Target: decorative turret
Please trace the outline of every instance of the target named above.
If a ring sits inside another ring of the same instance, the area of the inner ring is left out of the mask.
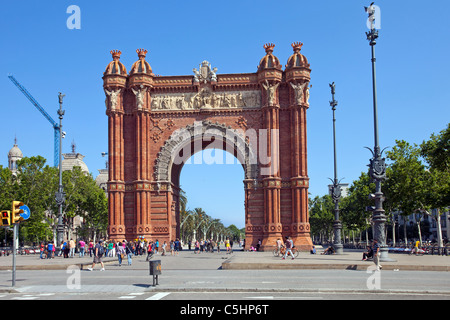
[[[130,73],[130,74],[141,73],[152,75],[152,70],[150,65],[145,59],[146,55],[148,51],[144,49],[137,49],[136,51],[138,55],[139,59],[139,60],[134,63],[131,68]]]
[[[299,82],[310,81],[310,71],[311,73],[310,65],[306,57],[300,53],[303,43],[299,42],[295,42],[291,44],[294,52],[289,58],[286,65],[286,82]]]
[[[105,93],[107,97],[105,103],[107,108],[107,112],[112,111],[119,111],[123,109],[122,105],[122,101],[121,94],[123,88],[125,88],[127,80],[127,72],[125,67],[120,61],[121,51],[117,50],[110,51],[113,61],[109,63],[104,73],[103,79],[104,83],[103,85]]]
[[[266,69],[270,69],[275,68],[280,70],[282,69],[282,65],[280,63],[279,59],[274,55],[273,54],[273,50],[275,46],[273,43],[268,43],[263,46],[266,52],[266,54],[260,61],[258,68],[258,72],[262,71]]]
[[[121,51],[117,50],[113,50],[109,52],[111,53],[113,60],[113,61],[109,63],[104,73],[104,75],[112,75],[110,74],[119,75],[127,75],[127,72],[125,67],[120,61]]]
[[[275,45],[271,43],[268,43],[264,45],[264,47],[266,54],[260,61],[257,72],[258,76],[258,81],[262,89],[262,91],[265,102],[263,102],[264,105],[268,106],[279,105],[277,89],[279,85],[282,80],[283,75],[282,66],[279,61],[279,60],[273,53],[273,49]]]
[[[148,51],[144,49],[137,49],[136,52],[138,55],[139,60],[134,63],[131,68],[130,73],[128,80],[128,87],[131,91],[135,97],[135,109],[140,110],[150,108],[150,96],[149,92],[153,85],[153,77],[155,76],[152,72],[151,66],[145,59]]]
[[[290,56],[286,65],[286,70],[289,69],[296,67],[304,67],[309,68],[310,66],[305,56],[300,53],[303,43],[299,42],[295,42],[290,45],[293,47],[294,53]]]

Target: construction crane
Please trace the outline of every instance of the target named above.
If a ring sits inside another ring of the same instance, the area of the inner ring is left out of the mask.
[[[54,130],[54,166],[57,167],[59,166],[59,158],[60,132],[60,128],[58,124],[53,119],[44,109],[22,85],[10,74],[8,77],[16,86],[28,99],[41,113],[51,124]]]

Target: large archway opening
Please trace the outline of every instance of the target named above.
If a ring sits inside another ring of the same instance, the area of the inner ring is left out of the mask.
[[[202,208],[208,215],[214,219],[220,219],[220,222],[226,227],[233,225],[242,230],[245,226],[245,192],[243,182],[245,178],[244,170],[242,166],[236,158],[230,154],[220,149],[208,149],[199,152],[190,157],[181,170],[180,179],[180,187],[185,193],[187,200],[187,207],[190,211],[196,208]],[[213,163],[210,163],[204,159],[209,159],[213,158],[217,160]],[[199,158],[202,162],[198,162]]]

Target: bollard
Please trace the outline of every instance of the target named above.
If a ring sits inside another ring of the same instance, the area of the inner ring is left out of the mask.
[[[153,286],[159,285],[158,284],[158,275],[162,274],[161,273],[161,260],[149,260],[149,272],[153,277]]]

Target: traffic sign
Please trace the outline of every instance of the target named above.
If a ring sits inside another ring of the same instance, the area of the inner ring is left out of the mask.
[[[29,219],[29,218],[31,214],[29,207],[26,205],[24,205],[20,207],[24,212],[19,215],[25,220]]]

